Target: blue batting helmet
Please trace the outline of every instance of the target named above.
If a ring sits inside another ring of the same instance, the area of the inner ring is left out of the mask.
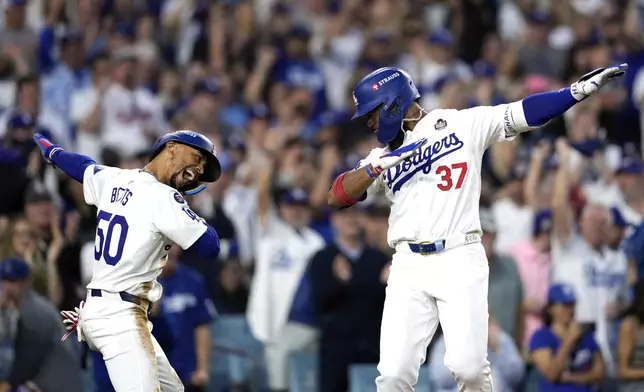
[[[199,178],[199,182],[204,182],[208,183],[217,181],[221,174],[221,166],[219,161],[215,154],[215,148],[213,143],[206,137],[196,132],[187,130],[181,130],[175,132],[169,133],[158,139],[154,146],[150,155],[150,160],[153,160],[163,149],[168,142],[174,142],[188,146],[198,150],[204,154],[206,161],[204,172]],[[189,195],[197,193],[206,187],[201,183],[197,188],[183,192]]]
[[[394,67],[385,67],[376,70],[364,77],[357,85],[353,92],[353,96],[356,107],[356,111],[352,119],[359,118],[380,107],[379,122],[377,134],[378,140],[382,143],[388,143],[395,139],[399,132],[405,115],[413,103],[420,98],[419,92],[410,77],[405,71]]]

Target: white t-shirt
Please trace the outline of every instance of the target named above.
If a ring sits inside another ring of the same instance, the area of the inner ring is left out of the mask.
[[[86,204],[97,206],[97,228],[94,252],[95,262],[91,281],[86,288],[104,290],[110,292],[126,292],[154,302],[161,297],[162,289],[156,280],[167,260],[168,251],[174,242],[184,250],[193,245],[206,231],[207,226],[190,208],[179,192],[166,185],[159,182],[150,174],[139,170],[124,170],[116,168],[93,165],[85,169],[83,187]]]
[[[495,249],[498,254],[507,254],[512,247],[518,243],[528,239],[532,237],[532,227],[534,216],[532,209],[525,206],[519,206],[507,197],[496,201],[492,206],[492,211],[497,231],[496,236]]]
[[[255,337],[263,342],[267,342],[279,335],[283,326],[287,323],[295,295],[306,271],[309,262],[313,255],[323,248],[325,244],[323,238],[315,231],[307,227],[296,230],[280,218],[275,211],[271,211],[264,221],[257,229],[256,267],[251,288],[247,313],[251,329]]]
[[[606,248],[599,252],[589,246],[585,240],[578,234],[574,232],[567,243],[563,244],[554,237],[552,243],[553,275],[551,280],[555,283],[566,283],[574,288],[577,301],[575,312],[575,319],[582,323],[596,323],[596,332],[595,336],[602,350],[605,359],[610,371],[614,359],[610,347],[611,322],[606,318],[606,309],[608,305],[626,297],[628,288],[627,279],[627,259],[623,252]]]
[[[464,110],[433,110],[418,122],[413,132],[406,132],[404,145],[423,138],[429,139],[415,156],[381,174],[368,189],[368,194],[383,192],[392,205],[389,219],[388,242],[391,247],[402,241],[434,241],[474,231],[481,232],[479,216],[479,202],[481,190],[481,170],[483,153],[492,143],[513,139],[517,132],[506,129],[505,118],[509,105],[500,105],[492,107],[477,107]],[[387,147],[374,149],[357,167],[363,167],[389,151]]]
[[[149,147],[150,143],[147,138],[146,132],[155,136],[160,136],[168,132],[168,125],[165,120],[162,106],[156,98],[148,91],[144,89],[128,90],[117,84],[112,84],[106,92],[102,104],[102,129],[101,135],[104,145],[113,147],[124,154],[135,154]]]

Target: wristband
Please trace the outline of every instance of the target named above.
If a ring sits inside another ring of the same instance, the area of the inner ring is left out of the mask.
[[[377,178],[377,176],[373,171],[370,164],[369,164],[365,166],[365,169],[367,173],[370,178],[375,179]]]
[[[348,196],[342,184],[343,179],[346,174],[346,172],[338,176],[334,182],[332,186],[333,192],[336,199],[343,205],[348,206],[355,204],[358,200],[353,199]]]

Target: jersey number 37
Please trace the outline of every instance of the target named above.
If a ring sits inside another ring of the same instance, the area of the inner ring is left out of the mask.
[[[123,254],[125,243],[129,228],[128,222],[124,216],[109,213],[101,210],[97,215],[97,225],[96,240],[94,252],[95,260],[100,261],[102,257],[105,261],[107,265],[115,266],[121,259]],[[108,223],[105,231],[101,224],[104,221]]]

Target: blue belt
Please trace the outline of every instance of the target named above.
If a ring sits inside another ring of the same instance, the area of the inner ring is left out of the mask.
[[[421,255],[427,255],[444,251],[446,242],[445,240],[437,240],[439,241],[430,242],[412,243],[408,243],[409,248],[413,253],[417,253]]]
[[[149,307],[150,302],[134,295],[122,291],[122,292],[117,293],[123,301],[135,304],[141,306],[145,306]],[[101,289],[90,289],[90,295],[93,297],[102,297],[103,295]]]

